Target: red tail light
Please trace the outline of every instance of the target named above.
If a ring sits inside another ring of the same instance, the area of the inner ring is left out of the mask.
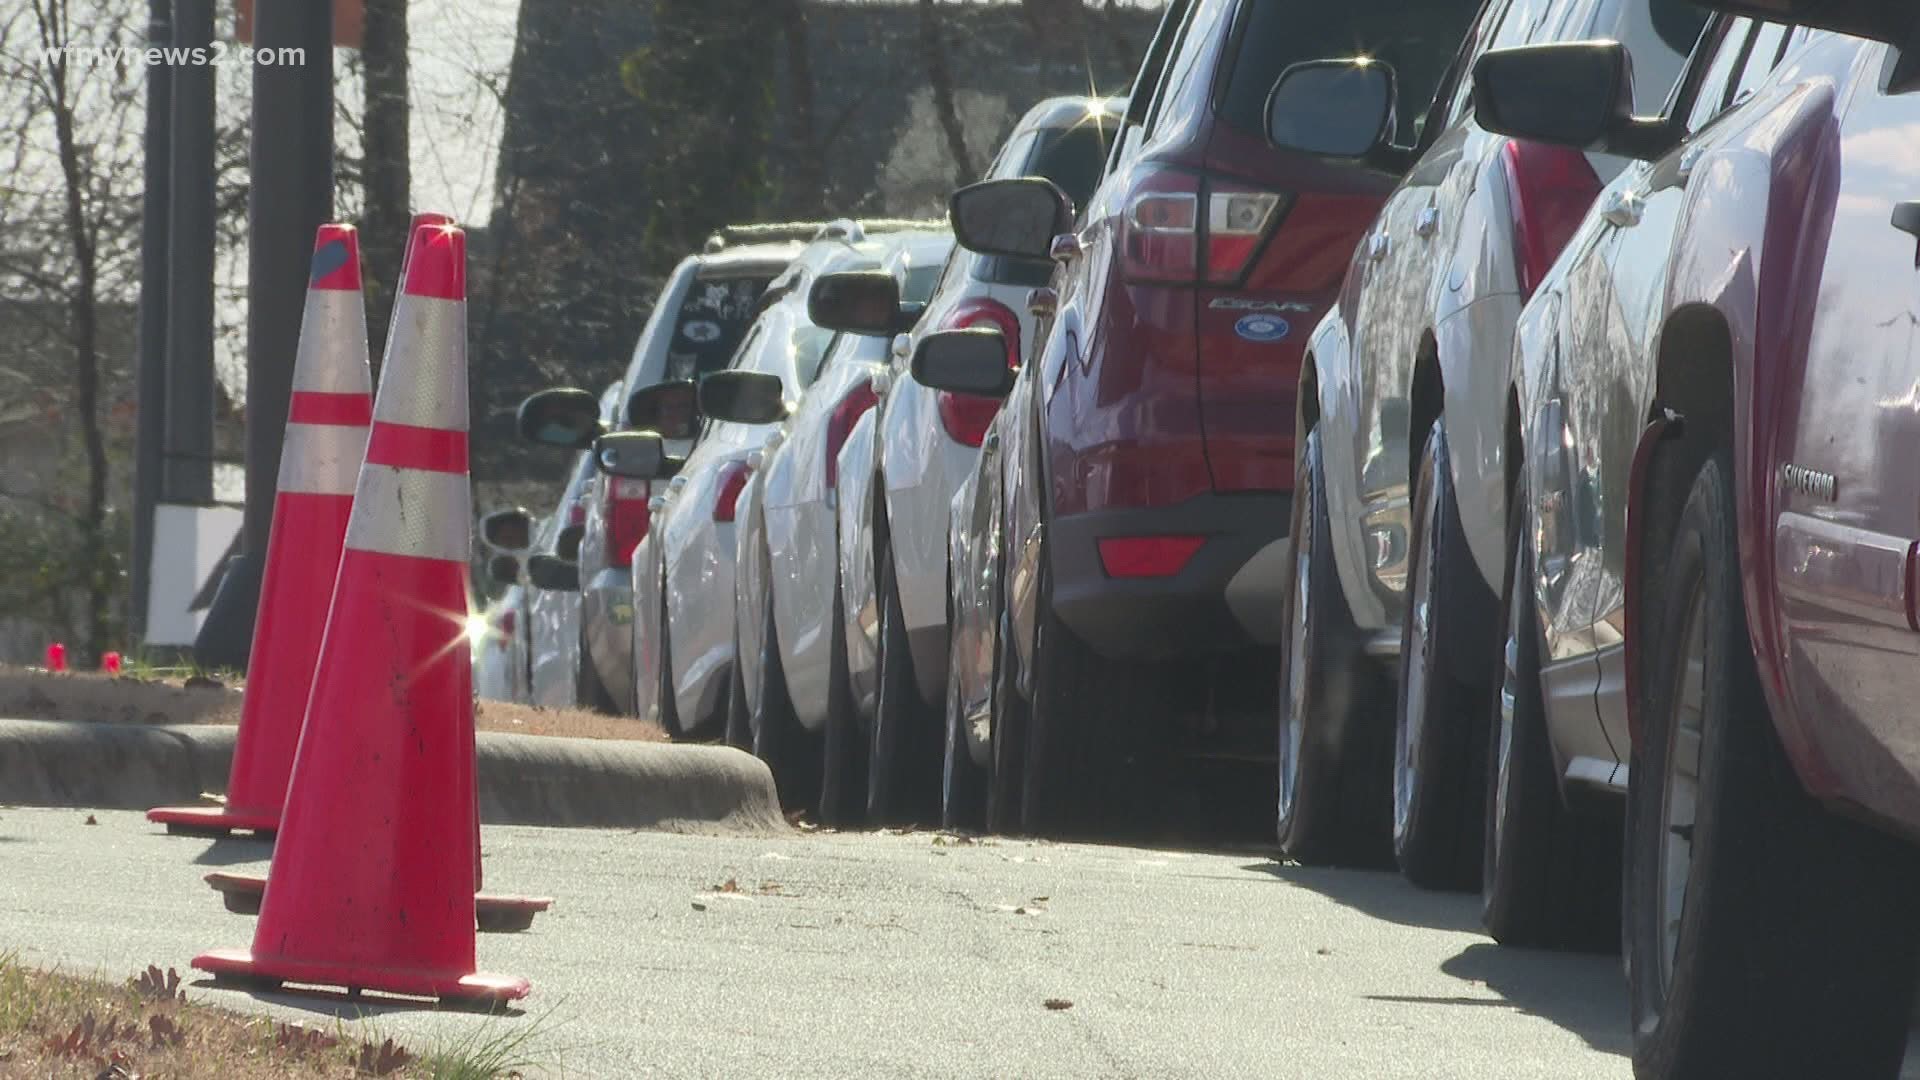
[[[587,518],[587,510],[584,500],[576,498],[570,505],[568,513],[568,526],[584,526]]]
[[[646,506],[652,490],[648,481],[624,478],[609,478],[608,515],[608,562],[615,568],[630,568],[633,551],[646,536],[650,526],[650,512]]]
[[[1513,238],[1522,295],[1530,297],[1581,223],[1603,187],[1583,152],[1522,141],[1509,141],[1501,156],[1512,202]]]
[[[1240,281],[1281,216],[1282,196],[1271,191],[1174,169],[1152,168],[1143,171],[1129,196],[1122,216],[1120,248],[1127,279],[1134,282],[1234,284]]]
[[[1127,579],[1169,577],[1183,570],[1206,541],[1203,536],[1149,536],[1099,539],[1097,546],[1103,567],[1109,577]]]
[[[936,397],[938,413],[947,432],[956,441],[966,446],[979,447],[1001,403],[997,399],[942,391]],[[978,327],[991,327],[999,330],[1006,342],[1009,369],[1018,368],[1021,354],[1021,325],[1014,312],[996,301],[985,298],[971,298],[955,305],[941,322],[939,329],[962,329]]]
[[[727,464],[722,468],[713,515],[714,522],[730,523],[735,520],[737,502],[751,475],[752,468],[743,461],[735,461]]]
[[[853,428],[861,416],[878,404],[878,398],[868,383],[863,381],[855,385],[838,404],[829,418],[825,451],[825,479],[828,489],[837,486],[838,456]]]
[[[514,637],[517,624],[517,612],[510,608],[503,611],[496,617],[495,624],[500,638],[510,640]],[[503,641],[502,648],[506,647]]]

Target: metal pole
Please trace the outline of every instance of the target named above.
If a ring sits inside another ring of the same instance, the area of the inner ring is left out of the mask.
[[[253,70],[253,114],[250,139],[249,254],[247,333],[246,500],[241,553],[231,562],[195,644],[195,657],[202,666],[243,668],[246,664],[271,525],[278,469],[315,231],[332,215],[332,0],[257,0],[253,27],[256,52],[275,51],[275,63],[257,63]],[[297,61],[280,50],[298,50]]]
[[[211,64],[181,64],[171,73],[172,135],[166,374],[165,451],[161,498],[167,502],[212,503],[214,200],[214,72]],[[174,39],[176,47],[209,49],[213,41],[214,0],[175,0]]]
[[[130,573],[132,641],[144,640],[150,587],[155,509],[161,489],[166,387],[167,298],[171,68],[164,64],[147,65],[142,252],[136,385],[137,410],[134,482],[133,550]],[[165,49],[172,41],[170,0],[149,0],[149,43]]]

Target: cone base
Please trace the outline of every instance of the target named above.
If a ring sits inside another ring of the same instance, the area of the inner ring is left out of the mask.
[[[150,822],[165,825],[169,834],[212,837],[225,837],[236,831],[251,832],[263,839],[271,840],[279,825],[278,811],[252,810],[222,806],[166,807],[148,810],[146,817]]]
[[[549,909],[554,901],[549,897],[523,897],[478,893],[475,897],[477,931],[484,933],[509,933],[529,929],[538,914]],[[204,880],[213,889],[221,894],[226,910],[238,914],[259,915],[266,886],[266,877],[218,871],[205,875]]]
[[[219,949],[194,957],[191,966],[226,981],[275,986],[286,983],[323,987],[343,987],[350,995],[364,990],[460,1002],[497,1004],[524,998],[532,988],[525,978],[487,973],[462,973],[255,958],[248,949]]]

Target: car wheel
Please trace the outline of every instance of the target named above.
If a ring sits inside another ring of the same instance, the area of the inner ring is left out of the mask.
[[[877,824],[921,823],[932,819],[937,811],[933,781],[940,763],[938,737],[941,720],[920,696],[900,605],[893,559],[885,544],[878,546],[876,576],[879,629],[877,700],[869,745],[867,804],[868,819]]]
[[[584,619],[578,633],[578,652],[576,672],[576,701],[579,707],[606,715],[617,715],[618,710],[601,680],[588,649]]]
[[[673,679],[673,668],[670,646],[669,620],[663,610],[660,625],[658,688],[658,714],[661,725],[671,739],[677,741],[685,737],[677,709],[677,699]]]
[[[739,646],[736,634],[735,655],[736,659],[730,667],[727,707],[723,741],[727,746],[751,751],[753,736],[741,665],[738,660]]]
[[[1277,839],[1287,855],[1306,864],[1389,865],[1391,733],[1383,719],[1393,700],[1386,675],[1362,654],[1361,641],[1338,583],[1332,553],[1319,430],[1310,431],[1299,458],[1291,531],[1295,567],[1283,600],[1283,646],[1279,670],[1279,714]]]
[[[1920,926],[1910,910],[1916,860],[1911,851],[1887,837],[1829,812],[1804,792],[1776,735],[1754,661],[1742,591],[1729,456],[1721,451],[1703,465],[1682,511],[1648,634],[1636,645],[1647,671],[1629,795],[1627,944],[1635,1074],[1642,1079],[1709,1076],[1895,1076],[1907,1043]]]
[[[991,763],[987,778],[985,807],[987,830],[992,833],[1007,834],[1018,832],[1021,825],[1021,795],[1027,731],[1031,708],[1015,684],[1011,623],[1003,601],[997,620],[989,695],[990,717]]]
[[[1485,671],[1484,657],[1473,655],[1491,618],[1458,520],[1444,430],[1437,420],[1426,436],[1415,488],[1406,616],[1403,622],[1395,727],[1392,834],[1396,861],[1406,879],[1423,888],[1469,890],[1478,883],[1484,830],[1487,690],[1461,677],[1461,671]]]
[[[836,581],[829,650],[830,658],[828,702],[822,751],[820,818],[823,824],[839,828],[854,827],[863,823],[869,786],[867,776],[868,750],[859,719],[853,706],[849,672],[846,660],[843,610]]]
[[[1481,889],[1484,925],[1495,940],[1507,946],[1608,951],[1619,948],[1621,828],[1617,815],[1573,813],[1559,791],[1538,672],[1542,644],[1533,590],[1532,548],[1526,540],[1528,494],[1522,477],[1509,500],[1508,554],[1499,627],[1502,657],[1498,670],[1500,688],[1490,709],[1491,759],[1488,766]]]
[[[987,771],[973,760],[964,728],[965,720],[959,681],[961,640],[958,635],[951,635],[950,642],[945,717],[945,730],[941,792],[941,825],[944,829],[975,831],[984,829],[986,824]],[[952,627],[953,621],[949,611],[948,625]]]
[[[753,752],[767,764],[774,777],[782,807],[788,810],[814,810],[819,803],[821,750],[818,741],[800,725],[788,694],[778,647],[771,603],[764,606],[759,642],[759,707],[752,719],[754,733]]]

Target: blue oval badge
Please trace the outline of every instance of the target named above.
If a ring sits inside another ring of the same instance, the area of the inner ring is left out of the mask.
[[[1235,332],[1245,340],[1258,343],[1270,343],[1282,340],[1289,336],[1292,326],[1285,320],[1269,314],[1253,314],[1241,318],[1235,325]]]

